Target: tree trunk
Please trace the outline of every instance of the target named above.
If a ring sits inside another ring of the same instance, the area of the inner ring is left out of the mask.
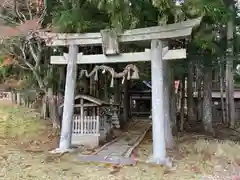
[[[64,102],[64,90],[66,75],[65,70],[65,66],[60,66],[59,69],[59,85],[57,95],[57,104],[59,120],[61,122],[60,116],[61,117],[63,112],[63,108],[60,109],[60,107],[59,109],[60,105],[64,103],[63,100]],[[60,124],[61,126],[61,123]]]
[[[46,94],[45,93],[42,97],[41,101],[42,101],[40,117],[44,119],[45,121],[47,117],[47,103],[48,99]]]
[[[230,125],[230,127],[233,128],[235,127],[235,108],[234,95],[234,91],[233,74],[232,70],[227,72],[229,73],[228,76],[228,84],[229,88],[228,91],[229,107]],[[231,67],[233,66],[231,62],[231,66],[230,64],[227,64]]]
[[[54,98],[53,94],[53,90],[52,88],[48,88],[48,100],[49,112],[50,120],[51,118],[53,128],[60,128],[60,122],[59,117],[57,104],[56,100],[58,99]]]
[[[224,76],[223,69],[224,67],[222,63],[220,62],[219,61],[220,68],[220,72],[219,76],[220,82],[220,87],[221,99],[221,103],[222,117],[222,121],[225,125],[226,121],[226,114],[225,109],[224,94]]]
[[[195,120],[194,111],[194,107],[193,86],[193,79],[194,81],[193,76],[194,78],[193,62],[190,60],[188,64],[188,70],[187,87],[187,109],[188,119],[189,123],[190,123]]]
[[[117,109],[117,114],[119,119],[120,127],[123,127],[124,124],[123,119],[121,115],[121,100],[122,90],[120,86],[120,79],[115,79],[114,92],[114,103],[118,104],[119,106],[118,111]]]
[[[204,83],[203,96],[203,121],[204,129],[206,132],[214,135],[214,130],[212,126],[212,68],[208,66],[204,67],[204,78],[203,85]]]
[[[64,89],[65,81],[65,77],[66,79],[65,74],[65,66],[60,66],[59,69],[59,90],[60,90]]]
[[[96,94],[96,98],[100,98],[100,81],[99,80],[95,82]]]
[[[198,95],[197,100],[197,121],[201,121],[202,119],[202,114],[203,110],[202,109],[203,105],[202,107],[202,71],[200,61],[199,59],[196,66],[196,81],[197,97]]]
[[[129,119],[129,111],[130,105],[129,98],[129,94],[128,90],[129,86],[129,81],[125,79],[124,84],[124,88],[123,86],[124,90],[123,88],[124,93],[123,100],[123,107],[124,105],[123,110],[124,118],[124,122],[127,122]]]
[[[181,82],[181,93],[180,91],[181,95],[180,108],[180,124],[179,129],[182,133],[184,129],[184,120],[185,116],[184,118],[185,110],[185,76],[183,76]]]
[[[228,95],[229,89],[228,78],[229,80],[228,76],[229,76],[227,65],[226,64],[225,79],[225,86],[226,100],[226,122],[229,126],[230,118],[230,116],[229,113],[230,115],[229,110],[229,96]]]
[[[121,97],[121,92],[120,83],[120,79],[115,79],[114,92],[114,102],[118,104],[120,103]]]
[[[176,134],[178,130],[176,129],[178,129],[177,126],[177,114],[176,99],[175,88],[174,89],[172,85],[171,89],[172,87],[172,93],[174,92],[174,93],[175,94],[171,94],[170,99],[170,115],[172,123],[172,130],[173,134]]]
[[[227,24],[227,33],[228,47],[227,52],[228,52],[226,68],[226,72],[227,76],[226,83],[228,91],[227,92],[227,97],[229,105],[229,113],[230,127],[233,128],[235,127],[235,112],[234,93],[234,82],[233,73],[234,75],[233,68],[233,61],[234,55],[233,44],[234,28],[234,24],[233,15],[230,20]],[[232,3],[229,7],[229,8],[233,13],[234,6],[233,8],[233,4]]]
[[[175,89],[175,83],[173,67],[171,66],[170,67],[169,69],[170,73],[169,72],[170,76],[170,78],[169,76],[170,82],[170,98],[169,96],[170,100],[170,120],[172,123],[172,132],[173,134],[177,134],[178,129],[177,125],[177,121],[176,117],[177,111],[176,96]],[[171,65],[173,64],[169,64]]]
[[[94,96],[94,92],[93,83],[93,77],[90,77],[89,80],[89,94],[92,96]]]
[[[90,80],[86,77],[85,76],[82,80],[83,85],[84,89],[83,93],[85,94],[89,94],[90,90],[89,86],[90,88]]]
[[[108,102],[109,101],[108,90],[108,85],[109,87],[107,76],[106,75],[102,78],[104,78],[104,100]]]
[[[49,106],[49,99],[50,101],[48,94],[53,94],[53,93],[48,91],[50,90],[46,87],[43,89],[42,87],[42,90],[44,90],[44,94],[42,98],[42,104],[41,113],[41,117],[46,120],[47,118],[47,116],[48,118],[50,114],[49,109],[50,111]],[[53,67],[50,65],[46,66],[48,67],[47,72],[47,77],[51,77],[51,76],[53,72]],[[51,83],[52,82],[47,82],[46,86],[47,85],[50,85]]]

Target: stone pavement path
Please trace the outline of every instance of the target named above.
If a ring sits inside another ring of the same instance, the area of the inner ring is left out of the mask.
[[[123,135],[112,141],[113,142],[108,143],[102,147],[93,155],[79,155],[78,160],[90,162],[101,162],[117,164],[134,164],[137,162],[132,158],[130,157],[132,153],[132,152],[140,143],[144,137],[151,126],[151,121],[149,120],[136,120],[131,123],[127,132],[123,133]]]

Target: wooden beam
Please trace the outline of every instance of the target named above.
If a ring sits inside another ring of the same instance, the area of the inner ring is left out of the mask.
[[[151,54],[149,50],[147,50],[144,52],[124,53],[119,55],[113,56],[106,56],[102,54],[96,55],[82,55],[80,52],[78,55],[77,64],[97,64],[116,63],[127,63],[125,62],[131,63],[136,62],[151,61]],[[186,57],[186,49],[179,49],[175,50],[169,50],[162,54],[166,54],[163,56],[163,60],[168,60],[185,59]],[[64,54],[64,56],[51,56],[51,64],[67,64],[67,62],[68,54]]]
[[[89,107],[95,107],[100,106],[98,104],[90,103],[84,103],[86,104],[81,105],[83,104],[76,104],[75,103],[74,108]],[[59,108],[63,108],[64,104],[61,104],[59,107]]]
[[[184,21],[179,23],[171,24],[163,26],[159,26],[144,28],[134,29],[130,30],[126,30],[123,34],[119,34],[118,37],[119,42],[130,42],[145,41],[149,41],[152,39],[160,39],[162,40],[176,38],[184,38],[190,36],[191,32],[192,32],[192,28],[200,24],[202,18],[191,19],[193,20]],[[39,36],[44,39],[47,45],[50,46],[64,46],[72,44],[81,45],[101,45],[102,43],[102,38],[101,33],[55,33],[39,32]]]

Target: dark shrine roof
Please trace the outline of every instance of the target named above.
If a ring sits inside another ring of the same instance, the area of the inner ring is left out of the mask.
[[[144,81],[140,80],[142,81],[137,81],[130,89],[129,91],[132,92],[151,92],[151,81]]]
[[[118,104],[111,103],[106,101],[101,100],[92,96],[83,94],[78,94],[80,95],[76,95],[74,99],[75,101],[75,106],[76,106],[80,103],[76,103],[76,99],[77,100],[81,99],[86,100],[92,103],[96,104],[96,106],[110,106],[108,105],[118,106]],[[62,108],[64,105],[64,103],[63,103],[58,107]]]
[[[102,105],[109,105],[110,103],[99,99],[89,95],[80,94],[80,95],[75,96],[75,100],[78,99],[83,99],[91,102],[96,104],[97,105],[101,106]]]

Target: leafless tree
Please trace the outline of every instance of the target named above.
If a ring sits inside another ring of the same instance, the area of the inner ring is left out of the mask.
[[[41,107],[46,107],[47,101],[49,106],[50,112],[50,117],[52,120],[54,127],[59,127],[59,121],[56,109],[56,105],[55,100],[53,93],[47,93],[52,91],[52,89],[47,87],[47,83],[45,80],[46,77],[40,75],[41,69],[41,64],[45,48],[43,40],[37,36],[35,36],[36,32],[42,30],[42,25],[46,12],[42,1],[18,0],[3,0],[0,4],[1,11],[0,14],[0,36],[1,42],[0,46],[2,52],[6,55],[11,56],[14,64],[24,69],[30,70],[38,83],[39,89],[45,93],[45,95],[51,95],[51,97],[45,97],[43,101],[44,105]],[[46,110],[41,111],[46,114]]]

